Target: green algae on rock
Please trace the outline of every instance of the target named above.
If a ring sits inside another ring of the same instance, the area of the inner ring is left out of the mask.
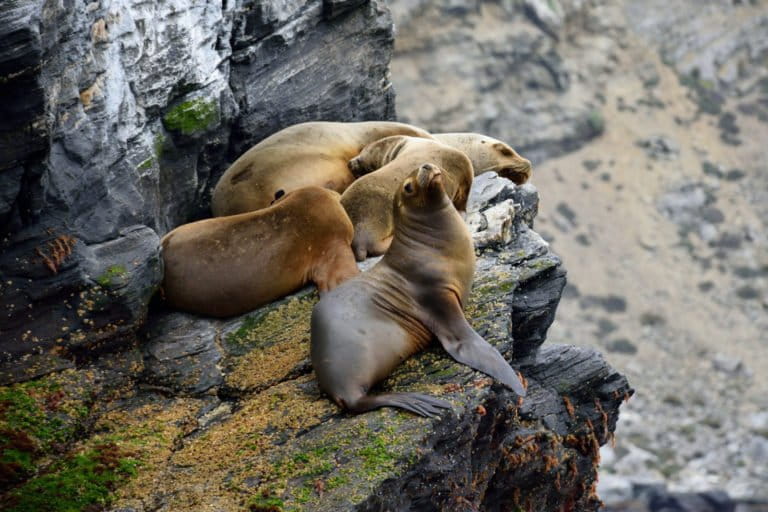
[[[196,98],[181,103],[167,112],[163,118],[163,123],[166,130],[179,132],[184,135],[190,135],[204,131],[219,121],[219,115],[217,101],[208,101],[202,98]]]

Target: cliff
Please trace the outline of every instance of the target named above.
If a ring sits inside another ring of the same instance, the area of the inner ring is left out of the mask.
[[[486,175],[473,186],[469,219],[478,254],[478,269],[467,314],[476,329],[505,355],[527,380],[528,396],[522,402],[486,377],[457,364],[437,347],[409,360],[382,384],[382,389],[419,390],[444,397],[454,408],[436,420],[387,409],[353,417],[340,412],[317,388],[308,359],[309,315],[317,296],[311,287],[272,305],[228,321],[205,319],[148,306],[162,275],[158,251],[158,237],[177,224],[206,215],[211,184],[245,147],[283,126],[311,119],[354,120],[394,118],[393,93],[387,77],[393,27],[382,1],[329,1],[196,3],[190,8],[177,2],[50,3],[17,1],[0,7],[0,87],[8,114],[0,122],[0,184],[3,191],[2,315],[0,411],[0,503],[4,510],[332,510],[544,510],[596,510],[600,503],[595,491],[600,446],[612,439],[620,404],[634,393],[625,379],[595,351],[570,345],[543,346],[566,282],[561,261],[533,228],[539,205],[537,189]]]
[[[157,238],[181,223],[208,215],[210,189],[228,164],[252,144],[284,126],[308,120],[356,121],[394,117],[394,98],[387,74],[393,39],[390,16],[381,1],[196,2],[168,1],[49,2],[28,0],[3,3],[0,10],[0,212],[2,228],[0,342],[0,383],[26,379],[69,366],[99,350],[129,345],[162,276]]]

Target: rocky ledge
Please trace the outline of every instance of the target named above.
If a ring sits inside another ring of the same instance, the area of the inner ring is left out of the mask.
[[[319,119],[347,121],[394,118],[393,95],[387,72],[393,39],[391,18],[382,0],[334,0],[201,2],[120,0],[74,4],[23,0],[0,4],[0,216],[0,509],[11,511],[66,510],[162,511],[201,510],[510,510],[595,510],[600,504],[595,492],[599,447],[611,439],[621,402],[633,394],[626,380],[592,350],[570,346],[542,346],[565,284],[563,265],[533,228],[539,198],[533,186],[517,187],[492,175],[478,178],[467,218],[480,257],[468,315],[476,329],[500,350],[528,380],[528,397],[521,402],[483,375],[456,364],[436,347],[407,361],[381,387],[429,392],[450,401],[454,408],[433,421],[388,409],[353,417],[343,413],[318,391],[308,358],[309,316],[317,297],[311,288],[239,318],[223,321],[193,317],[148,306],[162,276],[157,240],[170,228],[206,214],[210,188],[227,165],[249,145],[288,124]]]
[[[565,285],[565,272],[558,257],[532,228],[539,196],[531,184],[520,187],[494,175],[479,176],[472,191],[468,218],[478,249],[478,268],[467,314],[475,328],[501,351],[526,378],[528,394],[524,401],[483,375],[454,362],[437,346],[408,360],[380,386],[384,390],[426,392],[447,399],[454,407],[434,420],[387,408],[354,417],[342,412],[318,390],[309,361],[309,316],[318,296],[312,287],[251,313],[231,320],[212,320],[170,311],[154,311],[143,333],[143,347],[79,369],[71,369],[0,390],[5,407],[0,411],[0,432],[5,440],[2,470],[8,482],[2,504],[8,510],[44,509],[53,502],[75,507],[111,507],[113,511],[249,510],[598,510],[600,501],[595,491],[600,446],[612,439],[620,404],[634,393],[625,380],[594,350],[565,345],[541,346]],[[86,493],[77,484],[83,480],[94,481]]]

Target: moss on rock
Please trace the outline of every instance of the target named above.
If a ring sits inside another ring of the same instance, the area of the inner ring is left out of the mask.
[[[227,349],[236,356],[228,366],[225,379],[227,386],[239,392],[258,390],[284,379],[293,374],[296,367],[309,357],[310,321],[312,310],[318,299],[315,291],[284,301],[273,307],[269,307],[254,315],[246,317],[238,327],[224,336]]]
[[[190,135],[204,131],[210,127],[219,120],[219,114],[216,100],[208,101],[202,98],[197,98],[183,102],[169,110],[163,118],[163,123],[166,130],[179,132],[185,135]]]

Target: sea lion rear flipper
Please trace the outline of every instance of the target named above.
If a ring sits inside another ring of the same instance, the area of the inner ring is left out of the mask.
[[[359,413],[372,410],[383,407],[394,407],[404,409],[424,417],[438,417],[441,409],[450,409],[452,405],[448,402],[425,394],[417,393],[386,393],[378,395],[364,395],[351,403],[345,401],[344,405],[352,412]]]
[[[496,379],[522,397],[526,395],[525,389],[517,373],[497,350],[485,340],[469,325],[455,295],[439,301],[439,305],[433,302],[433,306],[440,309],[439,315],[428,325],[445,350],[457,361]]]

